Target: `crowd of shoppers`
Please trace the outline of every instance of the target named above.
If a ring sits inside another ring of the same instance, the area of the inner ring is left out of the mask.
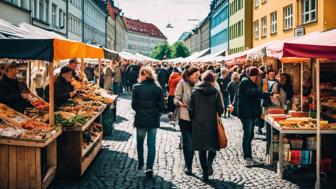
[[[144,137],[147,135],[148,152],[146,173],[147,177],[153,175],[153,164],[155,156],[155,142],[156,130],[160,125],[159,116],[167,111],[170,120],[177,120],[182,135],[182,149],[185,163],[184,172],[188,175],[193,175],[193,162],[195,151],[198,151],[200,163],[203,173],[203,180],[207,181],[214,171],[212,164],[219,149],[217,128],[217,116],[228,118],[235,115],[241,120],[244,133],[242,144],[244,162],[246,167],[258,166],[262,164],[252,159],[252,141],[254,137],[254,129],[256,125],[260,126],[258,134],[264,134],[262,130],[265,123],[261,119],[262,112],[271,106],[288,106],[294,93],[290,75],[283,73],[277,77],[275,71],[261,67],[245,66],[236,66],[229,68],[220,64],[194,64],[178,63],[174,64],[162,63],[149,63],[145,64],[133,62],[126,64],[122,64],[121,79],[122,85],[126,91],[132,91],[132,106],[136,113],[134,126],[137,130],[138,169],[144,168],[143,150]],[[167,108],[165,104],[165,97],[167,97]],[[134,78],[138,73],[138,79]]]

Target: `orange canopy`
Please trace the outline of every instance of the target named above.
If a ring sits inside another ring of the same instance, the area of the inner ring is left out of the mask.
[[[61,60],[75,58],[104,58],[104,52],[102,48],[100,48],[90,45],[85,44],[81,42],[72,41],[68,40],[60,39],[54,39],[53,45],[54,51],[54,60]]]

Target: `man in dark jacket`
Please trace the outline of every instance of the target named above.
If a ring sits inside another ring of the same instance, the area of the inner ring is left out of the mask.
[[[261,115],[260,99],[267,98],[270,96],[270,93],[264,93],[258,88],[257,81],[257,77],[259,72],[256,67],[250,67],[247,72],[248,77],[243,78],[239,87],[238,102],[238,109],[239,117],[242,123],[244,132],[243,139],[243,150],[245,162],[245,167],[249,167],[259,164],[252,160],[252,140],[254,136],[254,132],[255,120]]]
[[[167,65],[165,63],[164,66],[158,70],[158,80],[162,89],[163,89],[164,95],[166,95],[166,90],[167,92],[166,88],[168,83],[169,76],[168,74],[169,74],[167,69]]]
[[[141,67],[138,63],[136,63],[132,64],[129,68],[129,69],[127,73],[127,77],[129,81],[130,89],[132,89],[134,84],[138,83],[137,82],[138,76],[139,76],[139,72]]]
[[[230,118],[230,112],[228,111],[229,101],[229,94],[227,90],[227,87],[231,80],[230,75],[230,73],[228,69],[224,68],[220,72],[222,77],[219,77],[217,80],[218,83],[220,87],[220,92],[222,93],[224,104],[224,117],[226,117],[226,113]]]
[[[139,163],[138,165],[138,169],[142,169],[144,165],[143,148],[145,136],[147,135],[147,144],[148,148],[147,165],[146,176],[153,176],[153,163],[154,165],[156,146],[155,148],[156,138],[156,133],[157,129],[160,125],[160,117],[162,112],[164,108],[163,93],[161,87],[156,84],[155,77],[155,71],[148,67],[144,67],[141,71],[140,78],[141,82],[134,85],[132,92],[132,107],[135,111],[135,116],[134,125],[137,130],[137,145],[138,159]]]
[[[55,82],[54,87],[54,92],[55,106],[58,107],[67,102],[68,99],[72,97],[76,94],[76,92],[71,84],[72,76],[72,70],[67,67],[63,67],[61,70],[60,75]]]
[[[6,104],[7,105],[15,110],[21,112],[22,114],[27,107],[31,107],[31,104],[26,100],[28,97],[20,88],[18,78],[17,80],[16,76],[18,72],[17,68],[14,64],[10,64],[5,70],[5,72],[0,82],[0,103]]]

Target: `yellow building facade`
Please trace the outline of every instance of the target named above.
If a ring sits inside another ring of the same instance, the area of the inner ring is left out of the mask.
[[[336,0],[253,0],[253,10],[252,31],[253,47],[255,47],[271,41],[286,39],[318,31],[323,31],[336,28],[336,20],[335,16],[336,6]]]

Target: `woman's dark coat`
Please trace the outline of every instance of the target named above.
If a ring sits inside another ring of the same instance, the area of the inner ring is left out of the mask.
[[[5,73],[0,81],[0,103],[6,104],[7,105],[15,110],[23,113],[26,107],[32,107],[30,103],[26,100],[22,98],[21,94],[22,92],[19,85],[19,81],[16,79],[9,79]]]
[[[192,139],[193,147],[197,150],[201,151],[210,150],[219,150],[218,142],[217,123],[217,113],[219,116],[223,113],[224,109],[223,101],[220,92],[209,83],[203,83],[195,88],[192,93],[190,105],[189,109],[189,113],[192,121]]]
[[[132,97],[132,107],[135,111],[135,117],[134,126],[140,128],[158,128],[160,125],[160,116],[164,109],[164,101],[163,92],[161,88],[158,84],[151,80],[145,80],[133,86]]]

